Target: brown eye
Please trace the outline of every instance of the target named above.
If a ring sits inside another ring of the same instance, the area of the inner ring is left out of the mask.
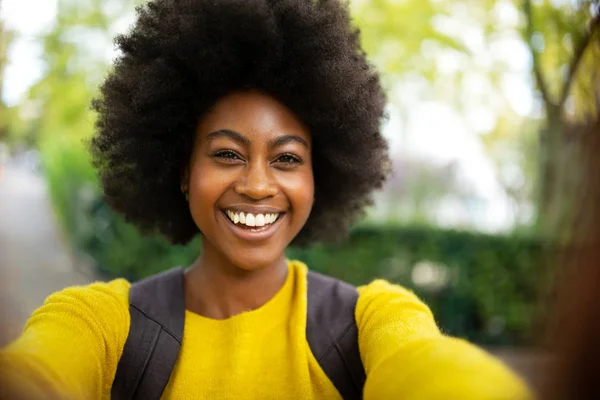
[[[276,159],[276,162],[279,163],[291,166],[294,165],[298,165],[302,164],[302,160],[298,157],[292,154],[288,153],[287,153],[280,156]]]
[[[231,150],[220,150],[212,154],[212,157],[225,162],[230,162],[243,161],[243,158],[237,153]]]

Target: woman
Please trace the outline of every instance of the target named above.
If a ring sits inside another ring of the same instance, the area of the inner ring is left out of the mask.
[[[379,280],[357,290],[308,272],[304,264],[284,258],[289,243],[303,244],[342,238],[384,180],[388,163],[386,143],[379,130],[384,111],[384,96],[378,77],[359,46],[359,31],[351,26],[347,6],[336,0],[155,0],[138,9],[138,19],[130,33],[116,39],[122,52],[93,106],[100,116],[90,148],[108,204],[144,232],[159,232],[176,244],[202,234],[200,257],[184,272],[177,269],[134,287],[122,279],[67,289],[51,296],[31,317],[22,336],[2,352],[2,371],[11,388],[31,397],[100,398],[131,398],[258,399],[329,399],[346,398],[385,399],[520,399],[529,397],[523,383],[496,360],[468,343],[441,335],[428,308],[409,291]],[[351,323],[329,344],[323,341],[349,308]],[[327,355],[336,354],[336,366],[328,362]]]

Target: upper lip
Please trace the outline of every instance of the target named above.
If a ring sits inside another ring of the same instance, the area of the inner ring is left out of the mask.
[[[242,212],[246,213],[259,214],[283,213],[284,211],[273,207],[263,206],[239,205],[235,205],[231,206],[223,207],[223,210],[229,210],[237,212]]]

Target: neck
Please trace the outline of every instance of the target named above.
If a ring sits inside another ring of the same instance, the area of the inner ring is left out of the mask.
[[[274,263],[258,270],[248,270],[235,265],[229,261],[221,254],[215,252],[203,245],[202,254],[192,265],[186,274],[185,283],[186,308],[193,312],[212,319],[226,319],[241,313],[259,308],[267,302],[281,289],[287,277],[288,269],[284,254]]]

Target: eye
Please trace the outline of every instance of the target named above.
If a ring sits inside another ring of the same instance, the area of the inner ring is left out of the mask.
[[[302,165],[302,160],[298,157],[290,153],[286,153],[281,155],[275,160],[276,163],[285,165],[286,166]]]
[[[243,159],[239,154],[234,151],[230,150],[220,150],[213,153],[211,157],[218,159],[219,161],[226,162],[230,163],[233,162],[243,161]]]

